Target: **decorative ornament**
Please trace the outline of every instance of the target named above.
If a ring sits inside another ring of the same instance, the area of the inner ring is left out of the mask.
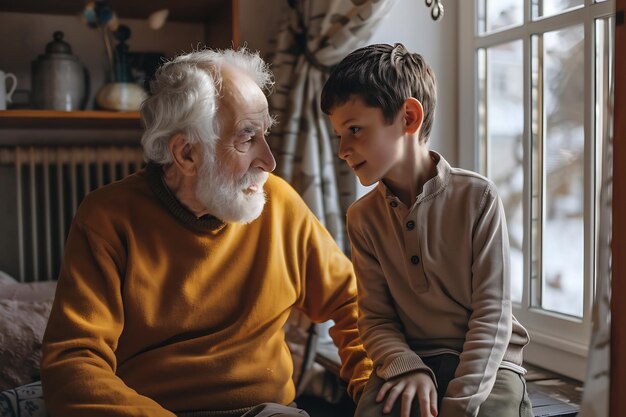
[[[444,12],[444,8],[442,3],[441,0],[425,0],[426,6],[431,9],[431,18],[435,21],[437,21],[443,18]]]

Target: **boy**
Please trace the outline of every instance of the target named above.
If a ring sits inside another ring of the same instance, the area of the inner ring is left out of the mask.
[[[492,417],[533,416],[523,378],[522,349],[529,341],[527,332],[514,318],[511,313],[508,236],[502,204],[492,182],[475,173],[451,167],[441,155],[428,149],[428,140],[433,122],[436,98],[434,73],[420,55],[408,52],[402,44],[378,44],[355,50],[334,68],[322,91],[321,104],[340,139],[339,157],[347,162],[365,187],[378,182],[378,186],[348,209],[348,231],[352,246],[352,258],[358,280],[359,329],[364,345],[376,368],[362,395],[355,415],[361,417],[388,414],[395,416]]]

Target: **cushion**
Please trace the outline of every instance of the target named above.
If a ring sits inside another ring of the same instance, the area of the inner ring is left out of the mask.
[[[13,283],[17,282],[14,278],[5,272],[1,270],[0,271],[0,283]]]
[[[13,280],[2,278],[0,282],[0,391],[30,383],[39,379],[39,364],[41,357],[41,344],[53,300],[56,287],[56,282],[21,283]]]
[[[0,391],[32,382],[40,378],[39,367],[41,356],[41,344],[53,300],[38,301],[9,299],[0,299]]]
[[[57,281],[48,281],[27,283],[4,281],[0,280],[0,300],[5,299],[28,301],[48,301],[54,298]]]
[[[47,417],[47,414],[43,397],[41,383],[39,381],[2,392],[0,392],[0,417]]]

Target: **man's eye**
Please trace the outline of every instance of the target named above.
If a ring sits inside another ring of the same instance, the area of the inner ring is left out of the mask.
[[[236,149],[241,152],[245,152],[252,146],[253,138],[248,136],[249,137],[243,138],[235,145],[235,149]]]

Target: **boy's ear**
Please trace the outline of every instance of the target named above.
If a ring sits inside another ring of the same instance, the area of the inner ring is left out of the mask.
[[[171,138],[168,144],[168,147],[173,160],[172,164],[176,166],[181,173],[186,176],[192,176],[196,174],[201,160],[200,156],[194,146],[189,143],[183,134],[179,133]]]
[[[405,100],[404,107],[404,113],[405,129],[406,133],[410,134],[414,134],[421,128],[423,120],[423,108],[421,102],[415,98],[410,97]]]

